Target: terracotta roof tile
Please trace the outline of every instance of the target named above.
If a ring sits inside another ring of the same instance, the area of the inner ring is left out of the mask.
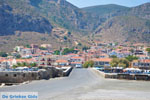
[[[111,62],[113,60],[110,58],[94,58],[93,61],[100,61],[107,62]]]

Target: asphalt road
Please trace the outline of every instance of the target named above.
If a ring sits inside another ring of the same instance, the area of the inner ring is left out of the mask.
[[[28,84],[23,84],[15,86],[5,87],[0,88],[0,92],[38,92],[39,94],[39,100],[150,100],[150,82],[138,81],[119,80],[105,79],[101,77],[92,71],[92,69],[74,69],[71,73],[69,77],[52,79],[48,80],[34,81]]]

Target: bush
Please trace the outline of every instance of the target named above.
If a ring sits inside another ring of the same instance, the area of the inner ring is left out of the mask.
[[[31,68],[32,67],[36,67],[38,65],[35,63],[30,63]]]
[[[7,57],[9,55],[5,52],[0,52],[0,56],[3,57]]]
[[[94,65],[94,61],[90,60],[92,61],[86,61],[83,65],[84,68],[93,67]]]
[[[43,47],[39,47],[40,50],[47,50],[47,48]]]
[[[134,61],[132,60],[137,60],[138,58],[138,57],[131,55],[125,58],[130,62]]]
[[[68,36],[72,35],[71,34],[71,32],[68,32]]]
[[[109,57],[111,58],[117,58],[117,56],[116,55],[112,55],[112,56]]]
[[[71,53],[76,53],[79,52],[73,49],[75,48],[68,49],[70,48],[65,48],[62,53],[64,55]]]
[[[59,50],[55,50],[57,51],[54,51],[54,55],[60,55],[60,51]]]
[[[149,54],[150,52],[150,48],[147,48],[146,50]]]
[[[68,39],[65,35],[64,38],[64,40],[67,40]]]
[[[113,59],[110,63],[112,67],[121,67],[125,68],[129,67],[129,61],[126,59],[113,58]]]
[[[16,55],[16,59],[18,59],[22,57],[20,56],[22,55],[18,54]]]
[[[91,48],[89,47],[85,46],[81,49],[84,51],[86,51]]]
[[[28,43],[26,46],[27,48],[31,48],[31,47]]]

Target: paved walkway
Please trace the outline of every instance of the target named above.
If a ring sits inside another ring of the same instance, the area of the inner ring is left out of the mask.
[[[0,88],[0,92],[38,92],[39,94],[39,100],[150,100],[150,82],[142,81],[137,81],[119,80],[105,79],[101,77],[89,69],[74,69],[69,77],[52,79],[48,80],[34,81],[28,84],[24,84],[16,86],[6,87]]]

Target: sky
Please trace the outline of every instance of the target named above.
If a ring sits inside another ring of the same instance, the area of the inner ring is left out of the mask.
[[[68,1],[74,5],[75,5],[80,8],[85,7],[97,5],[114,4],[123,5],[123,6],[132,7],[145,3],[150,2],[150,0],[66,0]]]

